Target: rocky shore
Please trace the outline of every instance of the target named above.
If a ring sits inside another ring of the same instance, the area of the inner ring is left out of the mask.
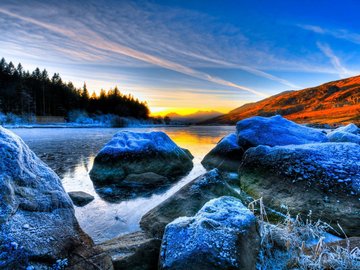
[[[92,196],[82,192],[65,193],[58,176],[32,152],[22,140],[11,132],[0,127],[0,207],[1,243],[0,268],[7,269],[140,269],[183,270],[192,269],[360,269],[359,235],[360,231],[360,129],[352,124],[329,132],[296,124],[279,116],[269,117],[253,117],[238,122],[234,132],[223,138],[204,158],[202,163],[208,171],[192,181],[143,216],[140,223],[141,231],[118,237],[97,245],[82,231],[75,218],[73,204],[82,206],[91,201]],[[178,146],[163,132],[140,133],[120,132],[97,154],[90,176],[99,195],[121,200],[127,197],[129,192],[141,195],[154,192],[177,181],[191,170],[193,157],[189,151]]]

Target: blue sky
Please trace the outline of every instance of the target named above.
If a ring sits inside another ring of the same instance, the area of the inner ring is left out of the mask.
[[[268,96],[290,89],[300,89],[339,79],[360,74],[360,21],[358,17],[360,5],[357,1],[178,1],[20,1],[1,0],[0,5],[0,56],[17,63],[21,62],[26,69],[45,68],[51,73],[59,72],[64,79],[73,81],[76,86],[81,86],[85,80],[91,91],[98,91],[102,88],[108,89],[116,85],[125,93],[131,93],[143,100],[147,100],[153,113],[173,112],[188,113],[198,110],[217,110],[225,112],[248,102],[256,101]]]

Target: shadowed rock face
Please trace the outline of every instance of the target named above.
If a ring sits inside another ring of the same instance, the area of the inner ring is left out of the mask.
[[[292,214],[301,214],[305,216],[311,211],[313,220],[320,219],[336,226],[337,220],[348,235],[353,236],[359,235],[360,221],[360,203],[359,199],[360,189],[360,145],[351,143],[325,143],[317,144],[278,146],[274,147],[262,146],[251,148],[245,152],[243,161],[239,171],[241,188],[255,198],[263,197],[266,205],[277,210],[286,212],[286,206]]]
[[[112,239],[101,244],[98,246],[100,247],[111,256],[113,263],[115,269],[128,270],[158,270],[158,261],[160,250],[161,240],[153,238],[148,238],[145,233],[139,231]]]
[[[312,143],[327,142],[328,140],[325,134],[318,130],[297,124],[278,115],[271,117],[262,117],[258,116],[249,118],[238,122],[236,126],[238,139],[238,144],[246,149],[252,147],[260,145],[277,146],[295,144],[295,145]]]
[[[39,265],[50,265],[60,258],[68,258],[71,265],[73,253],[84,248],[91,249],[93,244],[90,238],[81,230],[75,217],[72,203],[68,195],[64,190],[58,176],[37,157],[19,137],[0,126],[0,206],[1,246],[6,248],[2,252],[1,267],[7,269],[16,269],[32,264]],[[6,249],[9,243],[12,248]],[[99,264],[104,261],[99,258]],[[24,260],[19,259],[20,255]],[[83,266],[87,264],[83,261]]]
[[[205,204],[197,214],[193,217],[181,217],[175,220],[166,226],[161,248],[159,268],[164,270],[201,269],[225,269],[229,270],[242,269],[255,269],[257,254],[260,244],[260,238],[256,226],[256,219],[252,212],[243,205],[240,200],[233,197],[229,197],[225,196],[212,200]]]
[[[191,170],[193,166],[191,158],[184,150],[179,147],[163,132],[138,133],[125,131],[115,134],[111,141],[99,152],[95,159],[93,168],[90,173],[91,178],[95,184],[99,185],[112,184],[122,185],[123,180],[130,174],[155,173],[161,176],[166,177],[170,180],[186,174]]]
[[[78,207],[84,206],[94,200],[94,196],[91,195],[85,192],[79,191],[71,191],[73,192],[68,192],[68,194],[73,202],[75,204],[73,205],[80,206]]]
[[[226,195],[235,196],[239,196],[226,182],[221,176],[218,170],[214,169],[195,179],[186,185],[169,198],[151,210],[143,216],[140,222],[140,227],[151,236],[161,238],[163,234],[165,226],[176,218],[183,216],[192,216],[208,201],[215,198]]]
[[[225,171],[232,171],[237,172],[239,166],[244,152],[243,148],[237,144],[237,136],[234,132],[222,138],[220,142],[205,156],[201,163],[208,170],[215,168]]]

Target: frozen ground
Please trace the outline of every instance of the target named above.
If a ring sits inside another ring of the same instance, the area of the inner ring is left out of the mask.
[[[39,157],[49,165],[60,177],[66,191],[84,191],[95,196],[95,200],[83,207],[76,207],[76,215],[82,228],[98,243],[110,239],[119,235],[139,230],[139,222],[143,214],[173,194],[184,185],[206,171],[200,163],[203,158],[223,136],[235,131],[235,127],[223,126],[215,126],[203,127],[194,127],[126,128],[121,129],[109,128],[32,128],[28,129],[24,128],[15,129],[11,130],[19,135]],[[194,156],[194,168],[189,174],[160,194],[153,194],[149,197],[140,197],[115,203],[107,202],[97,195],[88,174],[92,167],[93,160],[96,154],[112,137],[119,130],[139,131],[143,132],[155,130],[165,131],[179,146],[189,149]]]

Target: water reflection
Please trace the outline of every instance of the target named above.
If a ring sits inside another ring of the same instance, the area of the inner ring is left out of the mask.
[[[63,129],[59,128],[45,129],[14,129],[13,131],[23,138],[33,151],[53,169],[62,179],[63,185],[66,191],[84,191],[96,197],[93,201],[84,207],[75,207],[76,216],[82,228],[98,243],[120,235],[138,230],[141,217],[147,212],[173,194],[190,181],[206,171],[200,163],[202,159],[222,137],[234,131],[235,127],[170,127],[168,128],[126,128],[122,129],[80,128]],[[189,149],[194,156],[194,167],[190,173],[168,188],[157,193],[149,193],[144,196],[131,198],[118,202],[107,202],[97,194],[89,175],[96,154],[111,138],[119,130],[126,130],[146,132],[153,130],[161,130],[167,133],[179,146]]]

